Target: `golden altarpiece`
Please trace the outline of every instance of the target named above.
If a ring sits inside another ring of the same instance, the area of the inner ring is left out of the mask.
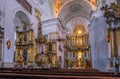
[[[23,66],[31,67],[52,68],[57,68],[59,67],[58,63],[57,50],[57,42],[53,39],[57,39],[55,38],[51,39],[54,35],[54,33],[49,35],[51,38],[50,39],[46,39],[42,34],[42,29],[41,18],[41,14],[39,10],[40,9],[34,8],[35,16],[38,21],[38,33],[37,38],[34,37],[34,33],[33,29],[30,26],[32,26],[29,23],[30,27],[29,25],[28,27],[25,22],[22,23],[22,27],[16,27],[16,31],[15,35],[16,33],[15,45],[14,62],[15,66],[20,67],[25,67]],[[55,34],[56,36],[56,33]]]
[[[56,43],[54,42],[49,41],[47,37],[46,39],[46,37],[42,35],[42,26],[41,21],[40,17],[41,19],[41,14],[39,10],[37,8],[33,9],[35,10],[35,14],[37,15],[35,15],[38,21],[38,36],[36,40],[35,38],[36,50],[37,53],[35,57],[35,61],[37,64],[37,66],[44,68],[50,68],[57,67],[57,63],[56,65],[57,61],[57,58],[56,60],[57,57],[56,58],[57,55],[56,51],[57,52],[56,50],[58,50],[54,47],[56,47]]]
[[[37,52],[33,49],[35,48],[34,45],[34,34],[33,29],[31,29],[28,25],[27,27],[25,23],[23,23],[22,26],[22,28],[18,27],[16,27],[16,36],[15,45],[15,49],[14,62],[15,66],[21,66],[22,67],[27,65],[28,66],[33,66],[35,52]]]
[[[52,66],[58,68],[59,67],[58,60],[57,51],[58,53],[57,49],[58,45],[57,47],[57,40],[55,39],[58,39],[58,33],[56,32],[53,32],[49,33],[50,38],[47,44],[46,45],[47,49],[46,49],[48,53],[49,51],[50,62]]]
[[[35,60],[37,67],[44,68],[48,68],[49,64],[49,62],[48,58],[49,58],[47,54],[45,53],[44,48],[45,50],[45,45],[47,41],[46,39],[42,34],[42,29],[41,18],[41,14],[39,10],[40,9],[34,8],[35,16],[38,22],[38,35],[36,39],[35,38],[36,50],[37,54],[35,56]]]
[[[79,35],[75,34],[71,34],[66,36],[66,39],[65,43],[67,44],[64,45],[65,49],[65,67],[69,69],[75,68],[76,69],[82,69],[91,68],[91,57],[90,52],[89,39],[89,35],[87,34]]]
[[[120,40],[120,27],[118,27],[114,29],[107,29],[107,41],[108,41],[108,45],[109,45],[109,51],[111,52],[109,53],[109,65],[108,65],[108,68],[109,68],[110,65],[111,68],[114,68],[116,66],[115,64],[120,65],[120,41],[119,40]],[[114,34],[113,34],[113,31],[114,31]],[[114,53],[114,51],[117,51]],[[117,61],[117,63],[114,62]],[[113,38],[115,36],[115,38]],[[113,36],[113,35],[115,35]],[[110,70],[108,69],[108,70]]]

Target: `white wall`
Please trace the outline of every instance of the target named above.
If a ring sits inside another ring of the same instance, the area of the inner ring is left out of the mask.
[[[4,46],[3,61],[5,62],[5,66],[6,66],[9,64],[7,63],[12,64],[8,66],[12,66],[13,61],[14,57],[14,48],[15,44],[14,41],[15,27],[15,22],[14,24],[15,20],[14,22],[15,18],[15,16],[18,11],[23,11],[28,17],[31,22],[31,19],[32,21],[31,16],[27,11],[28,10],[26,10],[15,0],[10,0],[12,1],[6,0],[5,1],[5,31]],[[7,39],[10,39],[11,43],[11,45],[10,49],[7,49],[6,44]]]
[[[4,16],[5,18],[4,12],[5,4],[5,0],[0,0],[0,24],[3,28],[4,26],[4,19],[5,21]]]
[[[52,10],[54,9],[50,9],[52,8],[50,3],[49,5],[49,2],[53,0],[43,0],[43,1],[42,5],[39,1],[38,3],[39,0],[26,0],[34,7],[32,8],[37,7],[38,7],[42,15],[41,17],[41,21],[46,21],[44,20],[52,19],[54,14],[53,14],[51,10]]]

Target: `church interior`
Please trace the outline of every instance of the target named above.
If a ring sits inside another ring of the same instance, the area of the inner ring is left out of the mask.
[[[4,76],[8,76],[11,79],[20,79],[24,78],[29,79],[36,79],[40,78],[45,79],[119,79],[120,75],[120,0],[0,0],[0,78],[8,78]],[[73,75],[72,78],[68,76]],[[95,77],[99,75],[99,78]],[[32,71],[33,73],[28,72]],[[13,76],[16,75],[17,77]]]

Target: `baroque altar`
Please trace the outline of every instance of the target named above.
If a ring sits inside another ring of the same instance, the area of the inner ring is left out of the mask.
[[[25,23],[23,23],[22,26],[22,28],[18,27],[16,27],[16,36],[15,45],[14,62],[15,66],[22,66],[20,67],[27,66],[33,66],[35,52],[37,52],[33,49],[35,48],[34,43],[34,33],[32,29],[28,26],[27,27]]]

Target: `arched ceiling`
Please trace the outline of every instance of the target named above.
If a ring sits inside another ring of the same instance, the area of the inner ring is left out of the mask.
[[[67,3],[63,5],[60,10],[58,14],[58,18],[60,19],[63,26],[63,29],[64,27],[66,31],[73,32],[74,27],[77,25],[82,25],[86,30],[87,31],[88,31],[87,27],[89,23],[90,19],[90,15],[94,8],[93,7],[88,1],[89,0],[68,0],[68,1],[69,2],[65,2]],[[67,1],[67,0],[64,0],[66,1]]]
[[[82,30],[83,32],[87,32],[88,34],[88,27],[87,27],[89,23],[89,22],[86,18],[82,17],[78,16],[80,17],[75,17],[69,20],[65,26],[64,27],[64,28],[67,33],[67,34],[74,33],[75,29],[78,28],[82,28],[78,30]]]
[[[61,22],[62,26],[64,29],[65,30],[68,32],[73,32],[74,27],[78,25],[80,25],[84,27],[85,31],[89,32],[88,31],[88,27],[87,27],[89,23],[90,19],[90,15],[93,10],[95,10],[95,6],[91,4],[94,4],[96,0],[46,0],[44,1],[48,1],[49,5],[47,4],[45,5],[41,5],[41,6],[45,11],[40,10],[42,11],[42,18],[43,16],[42,21],[43,21],[47,19],[50,19],[50,17],[53,18],[59,18]],[[48,9],[43,7],[45,7],[46,6],[50,8]],[[76,22],[77,19],[77,24]],[[54,5],[51,5],[52,4]]]
[[[54,5],[55,13],[58,14],[60,9],[65,5],[70,2],[73,1],[78,1],[78,0],[50,0],[53,1]],[[95,9],[97,4],[97,1],[99,0],[79,0],[80,1],[78,2],[86,1],[86,2],[90,4],[88,5],[91,5],[93,9]]]

